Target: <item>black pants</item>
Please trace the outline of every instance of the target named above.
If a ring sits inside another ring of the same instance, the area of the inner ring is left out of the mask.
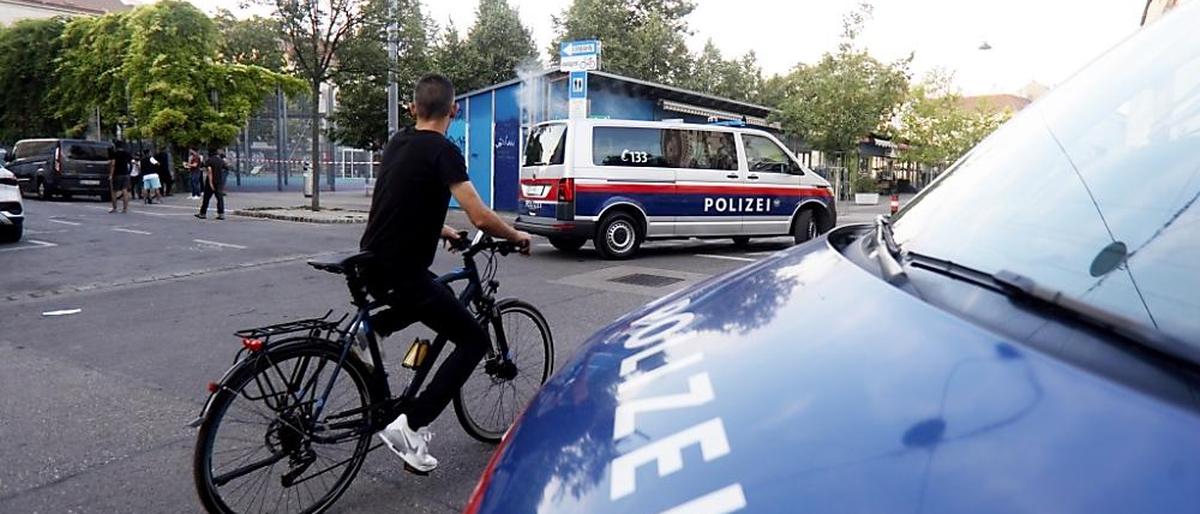
[[[410,276],[397,276],[391,273],[374,273],[367,276],[369,292],[375,297],[384,300],[390,308],[371,316],[371,327],[378,334],[386,336],[414,322],[422,323],[454,344],[453,349],[422,392],[405,411],[411,428],[415,429],[431,424],[448,405],[487,352],[489,338],[481,326],[449,288],[434,281],[434,275],[426,272]]]
[[[211,198],[216,195],[217,216],[223,216],[224,210],[224,201],[223,184],[217,184],[215,188],[210,187],[206,182],[203,189],[203,196],[200,209],[200,215],[207,215],[208,206]]]

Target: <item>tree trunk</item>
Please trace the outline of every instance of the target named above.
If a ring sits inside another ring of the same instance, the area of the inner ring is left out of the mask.
[[[320,206],[319,200],[320,180],[321,176],[320,171],[321,167],[320,158],[320,122],[319,118],[320,82],[315,80],[311,85],[310,105],[312,118],[311,131],[312,142],[311,163],[312,203],[311,207],[313,211],[320,211]]]

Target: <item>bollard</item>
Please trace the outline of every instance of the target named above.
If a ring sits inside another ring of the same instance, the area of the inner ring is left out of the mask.
[[[890,197],[890,214],[894,215],[898,212],[899,208],[899,200],[897,194],[892,194]]]

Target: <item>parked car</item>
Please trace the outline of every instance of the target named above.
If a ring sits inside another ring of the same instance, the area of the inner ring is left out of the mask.
[[[587,119],[548,122],[535,127],[529,136],[520,178],[522,208],[515,227],[547,237],[553,246],[564,251],[576,251],[591,239],[600,255],[612,259],[631,258],[646,239],[700,238],[731,238],[743,245],[753,237],[793,236],[796,242],[804,242],[832,228],[836,222],[836,206],[827,181],[803,165],[773,135],[760,130],[717,124]]]
[[[893,218],[836,228],[825,236],[660,300],[600,331],[543,387],[496,450],[466,508],[467,513],[983,512],[1184,513],[1200,505],[1200,213],[1200,2],[1185,3],[1119,45],[1025,110],[957,162]]]
[[[0,242],[14,242],[21,239],[23,230],[24,212],[21,193],[19,187],[19,183],[15,176],[8,170],[0,165]]]
[[[113,146],[110,142],[69,139],[29,139],[18,141],[11,152],[6,155],[7,166],[17,177],[24,192],[35,195],[40,199],[45,200],[57,195],[68,197],[75,194],[97,195],[106,201],[110,194],[108,175],[108,162]]]

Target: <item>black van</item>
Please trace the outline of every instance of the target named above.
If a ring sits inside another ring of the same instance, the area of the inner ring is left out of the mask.
[[[7,167],[17,178],[22,192],[35,194],[40,199],[48,199],[55,195],[69,197],[74,194],[98,195],[106,201],[109,197],[108,162],[113,146],[110,142],[69,139],[29,139],[16,142],[11,153],[6,155]]]

